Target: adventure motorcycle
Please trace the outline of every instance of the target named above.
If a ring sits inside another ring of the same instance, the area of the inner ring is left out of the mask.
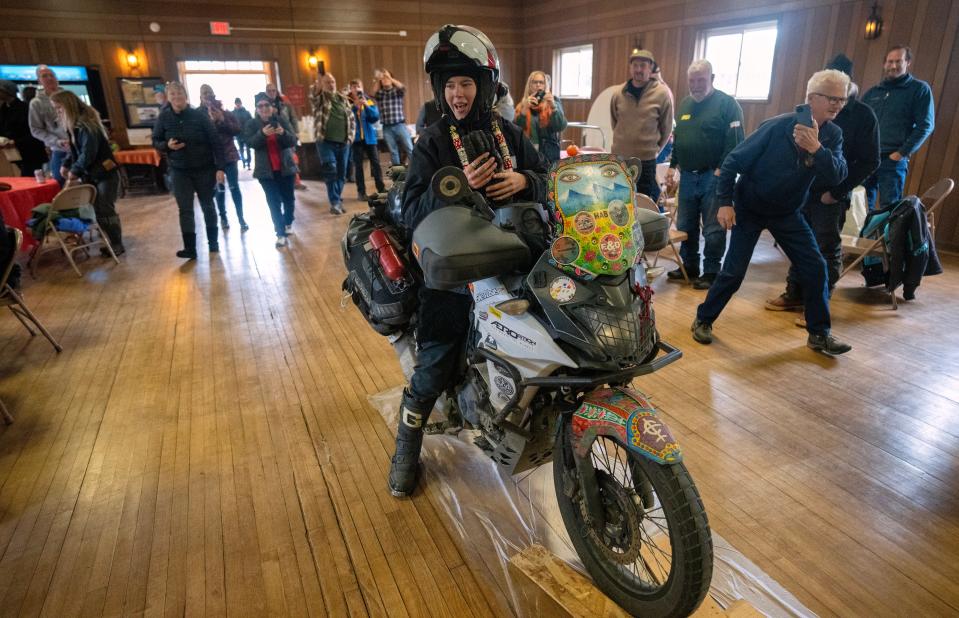
[[[443,167],[433,178],[433,193],[450,205],[428,215],[409,239],[397,225],[402,187],[402,169],[393,169],[394,186],[389,195],[371,197],[371,214],[356,217],[342,245],[349,275],[343,285],[377,331],[410,342],[417,284],[450,290],[467,283],[473,298],[473,316],[462,377],[449,394],[448,422],[432,428],[436,432],[467,425],[479,430],[476,445],[510,474],[518,474],[552,461],[555,490],[562,517],[574,547],[599,588],[634,616],[684,616],[693,612],[707,594],[712,572],[712,540],[701,498],[683,462],[680,447],[645,395],[629,388],[631,381],[680,359],[681,352],[658,338],[641,256],[644,248],[652,251],[664,246],[669,222],[660,214],[638,207],[631,188],[639,168],[611,155],[585,155],[558,162],[550,173],[550,213],[534,203],[492,204],[470,189],[461,169]],[[408,267],[400,274],[383,255],[383,248],[402,262],[410,245],[421,270]],[[391,244],[368,241],[379,231]]]

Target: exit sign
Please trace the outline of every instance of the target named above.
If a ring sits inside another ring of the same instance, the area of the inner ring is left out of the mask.
[[[221,21],[210,21],[210,31],[212,35],[225,36],[229,36],[231,33],[230,25],[229,22]]]

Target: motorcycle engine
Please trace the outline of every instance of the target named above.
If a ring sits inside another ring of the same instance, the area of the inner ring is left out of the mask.
[[[476,367],[471,367],[457,395],[457,402],[460,413],[465,421],[469,422],[474,428],[484,428],[489,429],[492,425],[493,411],[489,405],[489,390],[485,378]]]

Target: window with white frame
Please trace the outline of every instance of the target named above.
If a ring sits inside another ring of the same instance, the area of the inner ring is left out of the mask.
[[[555,77],[554,91],[560,98],[581,99],[591,99],[593,64],[593,49],[592,44],[561,49],[554,52],[554,72]]]
[[[713,29],[702,32],[697,43],[697,57],[706,59],[712,64],[715,76],[714,87],[741,100],[767,100],[769,96],[778,29],[778,22],[772,21]]]

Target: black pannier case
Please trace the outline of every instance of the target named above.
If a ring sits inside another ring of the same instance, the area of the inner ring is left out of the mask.
[[[389,228],[374,221],[368,213],[353,216],[342,242],[343,254],[348,273],[342,285],[373,329],[384,336],[401,331],[412,320],[417,304],[415,283],[409,272],[401,281],[393,281],[387,278],[380,267],[378,251],[374,249],[369,240],[370,234],[379,227],[390,234]]]

